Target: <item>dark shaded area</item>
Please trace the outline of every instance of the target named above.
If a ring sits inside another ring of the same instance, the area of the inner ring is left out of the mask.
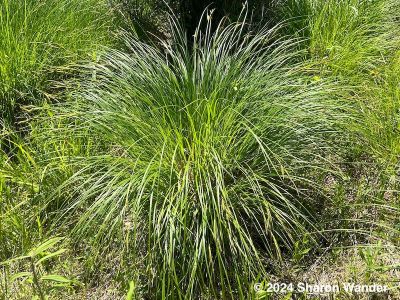
[[[244,2],[240,0],[233,0],[229,1],[225,0],[209,1],[188,0],[186,1],[181,1],[180,6],[179,5],[181,20],[187,31],[188,40],[193,43],[193,36],[200,21],[204,11],[207,9],[213,12],[212,17],[213,18],[212,29],[214,31],[220,22],[225,16],[230,19],[235,19],[239,16],[244,4]]]
[[[212,30],[215,30],[219,23],[225,18],[231,21],[236,21],[240,16],[244,8],[247,8],[249,18],[253,24],[273,24],[275,12],[274,6],[279,1],[267,0],[252,0],[248,1],[240,0],[216,0],[212,1],[208,0],[154,0],[150,1],[138,0],[122,0],[122,9],[129,17],[133,27],[140,39],[147,41],[154,41],[154,38],[165,38],[168,34],[167,29],[164,28],[168,10],[176,15],[180,21],[182,26],[186,30],[189,43],[193,43],[193,36],[205,10],[212,12]],[[201,26],[205,26],[207,22],[202,22]]]

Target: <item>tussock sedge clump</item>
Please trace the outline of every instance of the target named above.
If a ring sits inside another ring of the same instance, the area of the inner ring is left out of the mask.
[[[48,133],[49,139],[90,134],[103,146],[103,152],[91,157],[68,159],[80,168],[60,189],[64,194],[57,204],[60,222],[74,223],[72,234],[79,240],[90,237],[100,241],[104,251],[116,235],[126,237],[128,251],[136,254],[146,267],[142,274],[142,284],[153,296],[177,299],[196,297],[201,292],[222,297],[247,294],[253,280],[265,275],[270,259],[279,260],[293,245],[298,236],[317,229],[313,225],[315,199],[305,195],[305,189],[320,196],[318,177],[333,170],[328,158],[336,153],[342,121],[349,117],[347,108],[340,99],[335,84],[321,79],[316,80],[305,72],[301,64],[296,64],[296,41],[275,39],[276,29],[261,29],[256,32],[246,32],[246,22],[221,25],[211,34],[211,15],[204,32],[196,31],[193,45],[189,45],[182,29],[172,20],[173,36],[160,50],[129,37],[128,52],[110,50],[96,62],[86,66],[68,102],[55,105],[55,118],[70,119],[70,123],[52,134]],[[48,204],[52,205],[56,198],[51,197]]]

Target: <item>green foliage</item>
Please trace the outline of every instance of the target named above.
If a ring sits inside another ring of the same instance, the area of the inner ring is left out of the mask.
[[[346,106],[340,101],[334,84],[326,81],[312,81],[301,66],[287,63],[295,61],[294,41],[272,42],[273,30],[264,29],[250,34],[245,34],[245,23],[235,23],[226,27],[220,27],[211,35],[209,22],[206,31],[197,33],[194,46],[190,49],[181,29],[176,29],[172,41],[159,50],[132,39],[129,54],[112,49],[96,64],[87,66],[76,91],[72,91],[73,100],[59,105],[55,118],[61,119],[70,118],[72,123],[52,137],[57,140],[67,136],[81,136],[85,130],[109,147],[108,151],[77,161],[81,168],[60,188],[72,196],[63,200],[63,217],[69,222],[82,208],[73,232],[78,241],[93,236],[101,247],[111,246],[115,236],[129,235],[130,242],[129,251],[142,255],[147,267],[152,270],[147,276],[147,284],[152,296],[181,298],[194,297],[207,290],[213,295],[234,296],[235,290],[247,291],[252,277],[266,273],[265,259],[272,258],[282,259],[281,251],[292,247],[297,235],[313,227],[309,219],[313,201],[306,199],[302,189],[318,190],[318,183],[313,174],[328,172],[332,169],[326,157],[336,151],[333,141],[340,132],[341,122],[347,117]]]
[[[81,58],[96,52],[100,45],[109,43],[109,29],[112,16],[105,1],[48,0],[44,1],[24,0],[1,0],[0,5],[0,105],[1,113],[0,118],[1,128],[9,125],[13,126],[17,118],[21,113],[21,106],[38,101],[38,95],[49,96],[49,79],[61,78],[67,74],[65,70],[66,65],[74,63]]]
[[[16,135],[1,136],[0,138],[9,141],[13,144],[14,157],[13,155],[13,162],[8,155],[0,151],[0,234],[0,261],[5,260],[14,255],[19,255],[31,247],[32,229],[35,229],[35,236],[40,229],[32,225],[36,223],[35,214],[37,211],[36,207],[31,205],[30,200],[32,195],[36,193],[39,188],[38,183],[33,175],[36,163],[32,156],[32,152],[21,141]]]
[[[131,281],[129,284],[129,290],[126,297],[126,300],[132,300],[135,298],[133,298],[135,294],[135,289],[136,289],[134,281]]]
[[[354,122],[349,122],[347,130],[356,134],[355,145],[351,150],[351,160],[358,160],[363,153],[374,158],[385,169],[392,175],[398,162],[399,148],[399,132],[398,123],[400,106],[398,79],[399,73],[396,69],[400,47],[399,35],[400,29],[398,22],[399,12],[399,5],[398,1],[376,0],[331,0],[327,1],[313,0],[287,0],[277,4],[275,15],[277,19],[283,18],[288,20],[285,28],[287,33],[304,39],[300,46],[308,52],[305,58],[314,61],[319,70],[317,76],[321,78],[336,78],[349,86],[348,101],[357,104],[358,115]]]
[[[318,63],[322,65],[324,71],[331,75],[354,76],[364,75],[374,66],[382,62],[382,54],[393,48],[397,43],[397,39],[393,39],[396,33],[393,29],[397,26],[393,19],[397,16],[390,11],[395,11],[399,7],[394,2],[382,0],[287,0],[277,5],[275,14],[277,19],[287,19],[286,32],[305,38],[303,47],[307,49],[311,58],[318,59]]]
[[[12,266],[21,261],[27,261],[29,271],[24,271],[8,275],[9,279],[5,278],[7,286],[17,285],[22,291],[21,285],[26,284],[32,287],[34,294],[33,299],[38,299],[42,300],[49,299],[46,295],[46,290],[57,287],[69,287],[75,282],[61,275],[55,274],[46,274],[44,266],[47,263],[67,251],[67,249],[59,249],[55,251],[49,251],[61,242],[62,238],[50,238],[36,247],[32,248],[29,252],[22,256],[16,257],[0,263],[0,267],[6,266],[8,270]],[[14,288],[13,292],[8,293],[6,288],[3,294],[4,297],[13,295],[14,298],[16,295],[23,296]],[[53,284],[49,287],[47,283]]]
[[[204,13],[208,1],[152,1],[0,0],[0,57],[1,143],[7,146],[0,153],[0,262],[0,298],[33,296],[37,299],[84,299],[99,289],[99,298],[154,299],[275,299],[275,295],[253,291],[253,284],[277,277],[295,281],[303,274],[309,275],[326,254],[336,264],[342,247],[367,244],[354,254],[366,265],[363,271],[356,262],[350,279],[372,281],[377,277],[389,281],[398,267],[397,260],[382,261],[385,254],[395,256],[380,241],[398,244],[398,203],[400,138],[400,91],[398,2],[389,0],[301,0],[249,1],[248,11],[242,9],[242,1],[217,1]],[[119,35],[128,45],[117,49],[103,47],[111,44],[109,30],[121,25],[128,31]],[[53,236],[65,236],[73,241],[74,252],[56,248],[61,241]],[[120,14],[129,16],[130,24],[120,24],[109,9],[117,3]],[[168,20],[170,10],[180,20]],[[76,286],[75,275],[86,285]],[[239,15],[247,20],[232,23]],[[198,20],[203,13],[203,22],[199,25]],[[69,258],[60,262],[59,255]]]

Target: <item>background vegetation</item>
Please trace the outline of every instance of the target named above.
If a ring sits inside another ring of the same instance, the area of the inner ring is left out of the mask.
[[[346,282],[387,284],[391,291],[380,295],[335,295],[336,299],[396,299],[399,295],[399,228],[400,82],[399,3],[391,0],[310,0],[240,1],[150,1],[0,0],[0,284],[0,299],[291,299],[308,299],[308,295],[280,295],[254,291],[253,284],[265,281],[294,282]]]

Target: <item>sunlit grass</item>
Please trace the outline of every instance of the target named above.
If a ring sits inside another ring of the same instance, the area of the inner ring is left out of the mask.
[[[290,64],[298,54],[295,50],[296,40],[273,42],[274,29],[245,34],[245,22],[218,28],[213,34],[208,25],[206,32],[197,32],[195,47],[189,48],[181,30],[175,27],[173,40],[159,50],[131,38],[128,53],[111,50],[97,64],[88,66],[78,83],[80,88],[71,94],[71,100],[56,107],[56,118],[70,118],[73,122],[68,127],[49,136],[56,140],[65,135],[78,136],[87,131],[109,150],[83,159],[76,157],[71,161],[81,167],[60,189],[73,193],[58,207],[66,209],[58,213],[60,221],[74,219],[74,212],[82,210],[72,233],[78,239],[94,238],[103,249],[111,245],[114,237],[124,235],[129,239],[129,251],[137,253],[146,263],[148,270],[147,288],[154,295],[180,298],[193,297],[207,290],[214,295],[233,295],[247,291],[253,278],[266,273],[267,259],[282,259],[282,250],[290,249],[298,236],[311,227],[313,200],[304,197],[304,189],[318,190],[318,177],[332,168],[327,157],[338,147],[333,142],[340,131],[347,109],[339,99],[335,84],[322,80],[314,80],[304,72],[301,64]]]
[[[49,0],[43,1],[21,0],[1,0],[0,5],[0,94],[1,114],[0,118],[1,128],[9,125],[14,126],[17,120],[21,115],[21,106],[39,101],[38,99],[49,96],[50,92],[48,88],[50,79],[62,78],[66,72],[61,68],[82,58],[95,55],[96,51],[101,44],[109,44],[110,39],[109,32],[112,16],[105,1],[83,1],[67,0],[57,1]]]
[[[275,276],[288,280],[302,273],[312,272],[308,266],[325,256],[334,261],[340,247],[363,247],[379,243],[398,244],[398,181],[400,143],[399,52],[396,2],[381,0],[366,1],[348,0],[289,0],[270,3],[276,10],[268,25],[275,21],[282,25],[256,30],[249,15],[245,22],[210,26],[214,16],[206,11],[201,29],[194,37],[195,43],[173,19],[170,28],[162,23],[165,36],[152,32],[121,33],[128,46],[110,50],[109,30],[112,21],[106,3],[47,0],[43,2],[2,0],[0,10],[0,40],[0,99],[3,104],[0,139],[7,147],[0,154],[0,262],[24,255],[33,247],[55,236],[71,237],[73,252],[63,261],[49,261],[44,271],[56,270],[55,274],[75,274],[85,285],[60,292],[44,285],[44,294],[79,298],[86,290],[106,282],[106,288],[118,286],[118,291],[109,292],[112,299],[125,292],[133,299],[247,299],[253,295],[253,283]],[[1,267],[0,294],[11,285],[10,278],[27,267],[17,262],[8,269]],[[22,294],[32,293],[32,282],[15,281]],[[145,5],[142,12],[149,16],[157,15]],[[166,12],[156,20],[166,20]],[[165,38],[154,43],[156,36]],[[151,35],[151,46],[145,43]]]

